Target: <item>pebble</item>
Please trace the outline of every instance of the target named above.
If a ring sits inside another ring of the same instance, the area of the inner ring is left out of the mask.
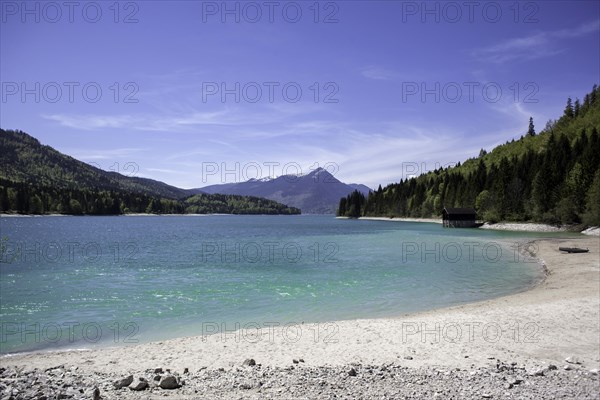
[[[159,387],[163,389],[176,389],[180,387],[181,386],[176,377],[175,377],[171,375],[164,375],[160,380]]]
[[[138,391],[145,390],[149,385],[147,381],[143,378],[142,377],[138,377],[134,379],[132,383],[128,386],[130,390],[134,391]]]
[[[544,375],[534,375],[525,382],[521,375],[526,373],[524,368],[500,361],[491,366],[468,369],[421,367],[409,367],[399,364],[376,365],[359,363],[336,366],[323,366],[315,367],[300,363],[295,368],[263,366],[259,368],[203,368],[186,374],[184,383],[176,373],[155,373],[155,368],[140,372],[133,367],[127,375],[111,372],[86,372],[84,368],[72,369],[72,366],[60,366],[46,370],[21,368],[4,366],[0,368],[0,399],[29,399],[116,400],[138,400],[144,398],[171,399],[222,398],[278,399],[311,398],[337,399],[344,398],[387,399],[395,398],[486,399],[520,398],[525,399],[551,398],[597,399],[597,368],[584,370],[579,368],[563,369],[537,368],[544,371]],[[136,386],[129,391],[116,388],[131,379],[129,387]],[[144,393],[137,390],[149,391]]]
[[[100,391],[98,387],[94,387],[90,389],[88,389],[85,393],[87,399],[96,400],[100,400],[101,396],[100,395]]]
[[[242,365],[245,366],[255,366],[256,364],[255,360],[251,358],[245,360]]]
[[[570,356],[565,359],[565,360],[567,363],[574,364],[582,364],[582,360],[579,358],[575,356]]]
[[[129,386],[133,381],[133,375],[129,375],[129,376],[114,381],[113,385],[115,389],[121,389],[121,388]]]
[[[507,382],[512,385],[517,385],[521,383],[522,383],[522,379],[517,377],[509,377],[508,379],[507,377]]]

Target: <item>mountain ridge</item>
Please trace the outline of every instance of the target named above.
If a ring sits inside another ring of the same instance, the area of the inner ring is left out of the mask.
[[[31,214],[59,213],[64,214],[116,215],[126,213],[182,214],[189,213],[268,214],[300,214],[299,210],[270,200],[254,197],[231,195],[211,195],[178,188],[156,180],[138,177],[129,177],[113,171],[105,171],[62,153],[47,145],[42,145],[39,140],[24,132],[0,129],[0,212]]]
[[[303,213],[314,214],[334,214],[339,198],[357,190],[367,194],[372,190],[365,185],[355,184],[348,185],[340,181],[324,168],[318,168],[305,175],[283,175],[275,178],[251,179],[245,182],[216,184],[196,189],[192,189],[212,193],[244,195],[263,197],[293,207],[301,209]]]
[[[188,190],[178,188],[160,181],[147,178],[126,176],[114,171],[106,171],[62,153],[47,145],[43,145],[38,139],[22,131],[16,131],[0,129],[0,147],[3,151],[0,155],[0,163],[2,170],[0,176],[15,182],[33,183],[67,189],[76,188],[108,190],[118,189],[137,192],[149,195],[157,195],[171,199],[181,199],[194,194]],[[39,168],[42,163],[45,168]]]

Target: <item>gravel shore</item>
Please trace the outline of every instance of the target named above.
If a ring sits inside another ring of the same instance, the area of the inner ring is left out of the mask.
[[[598,399],[599,387],[598,370],[589,371],[580,365],[567,363],[568,369],[551,365],[530,371],[516,364],[492,360],[492,367],[467,369],[413,368],[397,364],[371,365],[351,364],[346,366],[328,367],[307,367],[293,363],[287,368],[251,365],[247,361],[236,368],[173,372],[157,369],[142,371],[126,377],[113,374],[82,375],[74,368],[60,366],[46,370],[28,369],[0,369],[0,395],[2,399],[162,399],[166,397],[180,399],[201,399],[205,398],[232,399],[328,399],[342,398],[367,399],[420,399],[424,398],[457,399]],[[175,384],[171,389],[160,387],[168,376]]]

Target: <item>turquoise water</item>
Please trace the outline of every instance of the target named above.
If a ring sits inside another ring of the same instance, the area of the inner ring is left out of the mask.
[[[141,216],[136,217],[53,217],[1,218],[0,236],[4,238],[4,250],[0,267],[0,352],[7,353],[39,349],[80,348],[141,342],[207,333],[216,328],[231,330],[250,322],[262,326],[266,323],[317,322],[358,318],[391,316],[491,298],[526,289],[542,278],[539,264],[523,258],[514,245],[531,235],[469,229],[444,229],[438,224],[335,219],[331,216]]]

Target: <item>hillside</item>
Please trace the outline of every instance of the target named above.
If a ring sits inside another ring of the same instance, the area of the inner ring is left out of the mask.
[[[592,91],[585,95],[583,102],[568,100],[562,117],[548,123],[538,135],[533,128],[527,135],[497,147],[488,153],[482,149],[479,157],[470,159],[454,167],[443,168],[381,188],[366,198],[356,194],[340,199],[338,215],[357,216],[440,217],[443,207],[474,207],[481,219],[492,222],[501,221],[530,221],[550,223],[600,225],[600,141],[598,133],[600,129],[600,90],[595,84]]]
[[[126,213],[211,213],[256,214],[298,214],[299,210],[271,201],[263,199],[238,196],[211,196],[193,195],[192,191],[182,189],[154,180],[135,177],[128,177],[115,172],[107,172],[63,154],[48,146],[42,145],[38,140],[23,132],[0,129],[0,212],[10,213],[37,214],[53,213],[72,214],[112,215]]]
[[[102,170],[61,153],[49,146],[43,145],[35,138],[21,131],[13,131],[0,129],[0,178],[14,182],[20,182],[63,189],[110,190],[120,190],[173,199],[183,198],[192,194],[186,190],[171,186],[159,181],[143,178],[125,176],[115,172],[109,172]]]
[[[339,198],[348,194],[357,189],[366,195],[371,190],[363,185],[348,185],[336,179],[333,175],[323,168],[319,168],[308,174],[299,176],[293,175],[286,175],[272,179],[260,180],[252,179],[245,182],[216,185],[209,186],[197,189],[207,193],[234,194],[267,198],[302,210],[303,213],[318,214],[334,214]]]

